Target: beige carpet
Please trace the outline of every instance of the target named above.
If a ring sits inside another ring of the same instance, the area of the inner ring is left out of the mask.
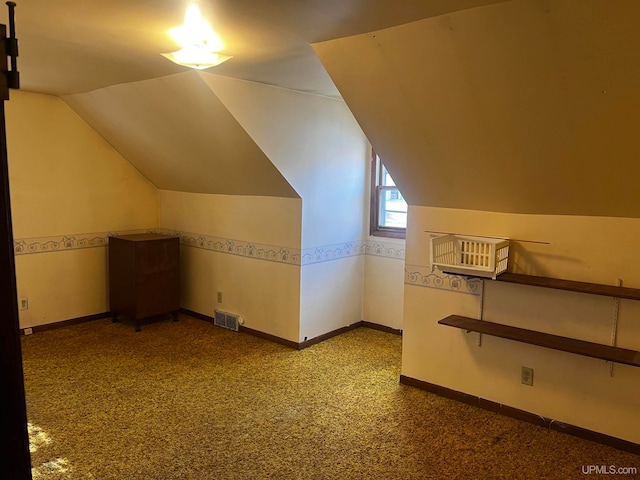
[[[137,334],[131,325],[105,319],[39,333],[22,339],[28,415],[31,427],[33,479],[93,479],[97,480],[234,479],[550,479],[599,478],[582,474],[589,464],[640,468],[640,457],[452,401],[400,384],[401,337],[362,327],[299,352],[249,335],[228,331],[182,315],[179,322],[161,321],[147,325]]]

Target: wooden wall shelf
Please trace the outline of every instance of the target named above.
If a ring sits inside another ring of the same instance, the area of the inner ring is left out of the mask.
[[[556,289],[599,295],[636,300],[640,300],[640,289],[630,288],[567,280],[505,272],[497,277],[496,281]]]
[[[632,350],[564,337],[496,323],[455,315],[450,315],[437,323],[465,330],[469,332],[476,332],[529,344],[540,346],[599,359],[640,367],[640,352]]]

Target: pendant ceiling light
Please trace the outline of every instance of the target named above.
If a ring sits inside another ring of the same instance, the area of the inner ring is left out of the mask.
[[[177,64],[200,70],[218,65],[233,57],[217,53],[225,48],[222,41],[207,21],[202,16],[199,9],[195,4],[191,4],[186,10],[184,24],[170,30],[169,34],[182,48],[178,51],[161,54]]]

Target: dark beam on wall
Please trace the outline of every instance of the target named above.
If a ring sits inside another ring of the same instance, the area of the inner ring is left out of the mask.
[[[18,314],[16,280],[9,184],[4,100],[9,99],[9,91],[6,79],[8,73],[6,45],[6,25],[0,25],[0,64],[1,76],[4,80],[0,86],[0,126],[0,272],[0,349],[0,424],[0,436],[4,439],[2,448],[3,458],[0,462],[0,478],[16,480],[32,480],[23,372]]]

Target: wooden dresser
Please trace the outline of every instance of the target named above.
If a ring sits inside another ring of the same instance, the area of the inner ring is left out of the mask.
[[[109,300],[114,322],[119,320],[119,315],[135,322],[136,331],[140,331],[142,319],[162,314],[173,313],[173,319],[177,322],[180,303],[180,237],[149,233],[109,237]]]

